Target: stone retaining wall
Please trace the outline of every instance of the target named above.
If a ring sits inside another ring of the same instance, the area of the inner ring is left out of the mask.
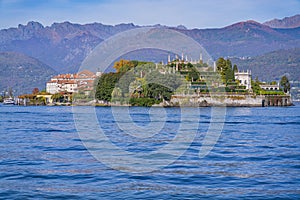
[[[173,95],[170,102],[170,106],[187,106],[196,107],[217,106],[221,106],[244,107],[252,107],[275,106],[288,106],[292,105],[291,98],[289,95],[272,96],[258,95],[259,96],[253,95],[241,95],[235,94],[231,95],[223,94],[208,94],[206,95]]]

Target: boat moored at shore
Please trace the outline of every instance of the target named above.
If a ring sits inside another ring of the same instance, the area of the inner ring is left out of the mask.
[[[14,99],[12,98],[6,98],[3,100],[3,104],[6,105],[14,105],[15,103]]]

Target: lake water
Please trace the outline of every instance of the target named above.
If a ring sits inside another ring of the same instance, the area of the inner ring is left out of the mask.
[[[0,198],[7,199],[160,199],[199,199],[203,198],[224,199],[300,199],[300,104],[293,107],[237,108],[226,108],[224,122],[219,122],[223,127],[217,140],[211,151],[204,157],[199,157],[200,150],[212,122],[213,108],[187,108],[183,111],[179,108],[148,108],[134,107],[129,109],[129,118],[126,109],[118,108],[113,111],[107,107],[95,107],[95,113],[99,120],[99,126],[112,144],[130,155],[151,154],[152,151],[158,151],[175,139],[180,127],[185,135],[194,134],[190,143],[185,142],[188,148],[177,148],[183,154],[169,163],[171,157],[159,157],[160,161],[166,161],[165,165],[146,172],[135,170],[135,165],[127,160],[121,167],[108,162],[119,162],[118,152],[107,148],[99,149],[101,153],[97,159],[92,155],[87,143],[90,138],[78,133],[80,122],[75,120],[73,107],[24,107],[0,105]],[[140,130],[149,126],[150,132],[145,137]],[[79,113],[89,109],[85,107],[80,107]],[[86,118],[86,122],[91,123],[90,119]],[[102,161],[101,156],[108,159]],[[133,135],[135,130],[137,130],[137,135]],[[146,166],[148,160],[144,157]],[[126,133],[132,131],[131,135]],[[152,129],[156,134],[151,133]]]

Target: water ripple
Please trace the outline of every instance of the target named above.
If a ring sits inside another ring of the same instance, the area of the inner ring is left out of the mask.
[[[106,132],[108,138],[121,149],[133,153],[149,153],[164,146],[174,138],[181,123],[189,124],[193,119],[200,119],[199,130],[196,126],[184,131],[188,134],[192,130],[196,130],[197,134],[193,142],[181,157],[166,167],[148,173],[138,174],[126,173],[107,167],[92,156],[81,141],[75,127],[71,107],[0,107],[0,198],[9,199],[210,199],[300,199],[300,105],[291,108],[227,108],[226,122],[219,140],[211,152],[206,157],[199,159],[198,153],[210,124],[211,116],[211,108],[200,108],[200,115],[193,115],[193,108],[188,109],[189,119],[180,120],[180,112],[179,108],[171,108],[166,111],[167,115],[165,125],[161,131],[152,137],[146,138],[136,138],[127,134],[118,128],[109,108],[96,108],[97,117],[101,120],[100,125]],[[135,107],[130,109],[130,114],[133,120],[142,127],[149,124],[149,108],[141,108]],[[86,140],[85,142],[101,144],[98,140]],[[161,158],[170,156],[161,153]],[[124,119],[123,123],[129,123],[128,119]],[[182,149],[178,148],[171,149],[175,151]],[[164,119],[154,119],[159,122]]]

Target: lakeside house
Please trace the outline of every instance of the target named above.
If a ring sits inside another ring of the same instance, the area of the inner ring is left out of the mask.
[[[26,94],[20,95],[17,99],[17,104],[20,105],[71,105],[72,100],[74,94],[79,93],[86,96],[90,95],[94,88],[94,81],[103,74],[100,72],[94,73],[88,70],[84,70],[74,74],[60,74],[52,77],[46,84],[46,91],[39,92],[38,89],[31,94]]]
[[[280,89],[279,83],[275,84],[271,85],[273,84],[261,84],[260,87],[264,90],[275,91],[279,91]]]
[[[93,89],[93,85],[96,78],[102,75],[101,74],[100,72],[94,73],[88,70],[85,70],[75,74],[60,74],[51,78],[51,80],[46,83],[46,92],[50,93],[51,94],[55,94],[61,92],[66,92],[71,93],[78,92],[82,92],[86,95],[89,95]]]

